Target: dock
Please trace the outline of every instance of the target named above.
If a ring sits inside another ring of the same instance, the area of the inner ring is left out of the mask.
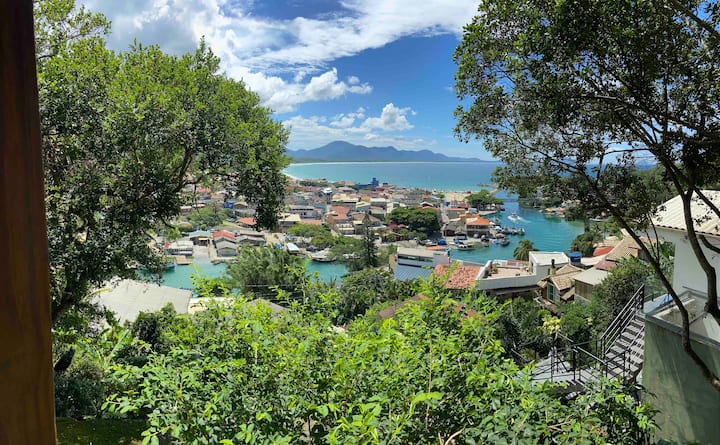
[[[175,256],[175,260],[177,265],[187,265],[191,264],[191,261],[185,256]]]

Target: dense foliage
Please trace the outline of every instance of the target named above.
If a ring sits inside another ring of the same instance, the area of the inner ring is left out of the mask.
[[[701,202],[718,218],[720,211],[703,190],[718,184],[720,165],[720,84],[715,80],[720,66],[720,4],[715,0],[683,1],[624,0],[609,2],[605,1],[485,0],[479,6],[477,16],[465,28],[462,42],[454,55],[458,65],[456,91],[461,102],[456,111],[458,122],[456,132],[462,139],[481,138],[486,149],[506,163],[494,176],[501,188],[524,192],[539,188],[546,195],[578,200],[589,215],[609,214],[640,244],[642,232],[652,231],[652,218],[664,197],[677,195],[682,203],[688,242],[705,275],[708,298],[704,308],[720,325],[717,274],[702,246],[716,254],[720,251],[694,229],[693,204]],[[678,309],[682,323],[683,348],[710,383],[720,392],[720,379],[691,347],[688,311],[663,270],[658,245],[646,245],[642,250]],[[651,174],[637,175],[638,162],[655,164],[658,170]]]
[[[489,205],[496,204],[503,204],[503,200],[495,196],[489,191],[484,189],[477,192],[468,195],[465,199],[468,204],[473,207],[481,209]]]
[[[280,291],[292,299],[300,296],[305,278],[305,271],[306,259],[290,253],[286,250],[273,247],[254,247],[244,246],[238,249],[237,257],[228,263],[224,279],[224,283],[228,288],[237,289],[247,295],[255,295],[259,297],[270,298],[276,297]]]
[[[158,48],[135,44],[126,51],[117,53],[107,49],[101,34],[109,29],[105,17],[75,8],[74,0],[44,0],[34,2],[38,43],[38,82],[45,179],[53,321],[67,314],[66,322],[75,316],[66,312],[81,311],[90,290],[112,277],[134,275],[130,266],[142,266],[151,272],[162,269],[163,259],[150,246],[149,230],[162,226],[179,212],[181,191],[188,185],[206,180],[223,180],[229,190],[243,195],[258,206],[257,222],[261,227],[272,227],[282,199],[285,178],[280,171],[288,161],[284,155],[287,133],[280,123],[271,120],[269,110],[259,105],[259,97],[220,71],[218,58],[202,43],[194,53],[171,57]]]
[[[422,232],[428,235],[441,229],[440,228],[439,214],[436,210],[427,208],[411,207],[395,207],[388,216],[388,220],[400,225],[405,225],[411,231]]]
[[[639,443],[646,432],[652,429],[651,412],[646,405],[639,405],[616,384],[607,382],[571,402],[563,402],[551,387],[532,382],[527,372],[506,359],[492,329],[499,310],[489,299],[464,300],[465,308],[436,287],[422,289],[427,298],[406,304],[396,312],[394,318],[376,321],[375,316],[356,319],[345,332],[338,332],[325,315],[298,307],[275,315],[266,305],[248,305],[241,299],[229,307],[216,306],[191,318],[179,317],[173,346],[167,354],[152,353],[144,366],[116,365],[112,377],[124,390],[110,397],[104,407],[111,413],[148,414],[147,441],[154,442],[159,436],[170,436],[181,443],[328,443],[332,444],[439,443]],[[478,311],[468,316],[467,309]]]

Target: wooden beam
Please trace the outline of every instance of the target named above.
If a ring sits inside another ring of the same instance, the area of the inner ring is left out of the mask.
[[[55,444],[55,434],[48,257],[44,197],[42,158],[34,43],[33,6],[30,0],[1,0],[0,5],[0,444]]]

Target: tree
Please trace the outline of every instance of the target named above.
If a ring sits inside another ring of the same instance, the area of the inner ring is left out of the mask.
[[[180,443],[245,443],[268,444],[311,443],[347,444],[554,443],[570,441],[580,443],[642,443],[653,429],[652,412],[646,403],[637,404],[618,382],[605,382],[570,401],[563,401],[552,386],[530,381],[529,368],[521,369],[505,357],[493,330],[499,309],[489,298],[462,296],[460,301],[449,299],[441,287],[425,287],[422,292],[428,299],[406,303],[389,321],[360,316],[342,333],[336,332],[329,318],[299,307],[276,315],[264,305],[249,306],[241,297],[232,305],[215,305],[191,318],[183,318],[175,336],[176,344],[168,353],[152,353],[144,366],[118,365],[112,370],[119,389],[103,406],[113,415],[147,413],[146,441],[153,442],[165,435]],[[457,309],[460,302],[477,313],[475,317]]]
[[[465,199],[468,204],[473,207],[478,208],[483,208],[491,204],[503,204],[503,200],[494,196],[490,191],[482,189],[478,192],[468,195]]]
[[[209,205],[202,208],[193,210],[189,217],[190,221],[202,229],[210,229],[219,226],[225,219],[225,213],[215,205]]]
[[[496,176],[502,188],[516,190],[526,187],[528,179],[567,198],[578,199],[590,214],[611,214],[639,245],[673,300],[682,318],[682,347],[712,385],[720,391],[720,380],[693,350],[689,338],[689,314],[661,267],[658,244],[644,245],[640,236],[646,232],[653,233],[652,217],[667,190],[682,200],[689,242],[707,278],[708,299],[704,310],[720,322],[716,274],[700,246],[715,250],[704,237],[695,233],[691,202],[703,202],[720,218],[720,211],[703,192],[704,187],[717,183],[720,169],[720,85],[714,80],[720,65],[720,33],[717,26],[720,12],[716,1],[681,2],[633,1],[510,1],[492,0],[483,2],[475,19],[465,27],[463,39],[454,56],[458,65],[456,89],[462,104],[458,107],[456,133],[464,140],[474,137],[483,138],[487,150],[507,163]],[[656,163],[662,174],[638,179],[635,165],[637,159]]]
[[[635,258],[630,258],[621,261],[618,266],[610,270],[607,277],[597,286],[593,290],[591,298],[598,301],[604,308],[607,313],[606,321],[608,322],[614,318],[631,298],[640,286],[648,281],[649,277],[652,275],[652,271],[648,264]]]
[[[225,281],[228,288],[238,289],[246,295],[255,295],[259,297],[270,299],[278,299],[278,294],[284,294],[291,298],[299,298],[302,294],[302,290],[305,279],[305,268],[306,260],[302,257],[294,255],[283,249],[278,249],[274,247],[250,247],[246,246],[239,249],[237,257],[229,262],[226,270]]]
[[[363,247],[360,258],[364,268],[368,267],[373,268],[379,266],[377,247],[375,244],[375,238],[370,219],[369,214],[366,213],[363,220],[363,224],[362,228],[363,232]]]
[[[513,254],[515,259],[525,261],[529,261],[529,253],[536,250],[534,245],[532,241],[525,239],[520,240],[517,246],[514,250]]]
[[[388,220],[396,223],[406,225],[410,231],[422,232],[428,235],[436,231],[440,230],[440,225],[438,213],[435,210],[416,207],[395,207],[388,216]]]
[[[270,110],[259,105],[259,97],[219,71],[219,60],[203,42],[195,52],[178,57],[165,54],[157,48],[135,44],[123,53],[109,51],[100,35],[109,28],[105,17],[75,8],[73,0],[44,0],[35,2],[38,37],[38,81],[46,192],[53,323],[69,313],[86,314],[88,293],[112,277],[133,277],[136,265],[155,273],[163,270],[163,259],[149,244],[149,230],[163,226],[180,211],[180,192],[188,185],[205,180],[220,180],[258,206],[257,225],[267,228],[275,224],[274,214],[279,211],[285,178],[281,171],[288,161],[284,154],[288,131],[270,118]]]
[[[363,269],[343,276],[339,289],[337,324],[344,324],[366,313],[368,309],[377,304],[390,301],[403,301],[415,296],[419,285],[412,280],[404,281],[396,280],[392,274],[386,271],[374,269]]]

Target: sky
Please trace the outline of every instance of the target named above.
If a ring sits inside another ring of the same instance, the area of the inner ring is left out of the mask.
[[[221,67],[229,77],[242,81],[261,98],[262,104],[274,110],[273,117],[290,129],[289,149],[313,149],[339,139],[368,146],[389,146],[409,150],[427,149],[449,155],[492,159],[479,142],[462,143],[453,135],[455,120],[452,113],[459,103],[453,89],[456,67],[451,57],[461,38],[463,26],[476,14],[478,0],[426,0],[415,2],[391,0],[148,0],[80,0],[87,8],[105,14],[112,22],[111,34],[107,37],[109,48],[123,51],[135,40],[147,45],[156,44],[166,52],[178,55],[195,49],[203,37],[222,62]]]

